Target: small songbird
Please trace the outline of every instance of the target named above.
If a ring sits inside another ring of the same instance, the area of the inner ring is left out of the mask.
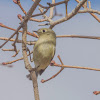
[[[49,65],[55,54],[56,44],[56,36],[55,32],[51,29],[47,28],[42,28],[37,31],[33,31],[38,33],[37,34],[39,35],[39,38],[33,48],[33,59],[35,66],[36,75],[38,75],[39,74],[40,76]]]

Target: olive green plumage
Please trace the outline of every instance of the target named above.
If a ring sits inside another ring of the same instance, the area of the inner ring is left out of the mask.
[[[35,66],[37,75],[40,74],[41,75],[48,66],[53,58],[55,54],[56,40],[56,36],[55,32],[51,29],[47,28],[43,28],[39,29],[37,32],[36,30],[37,34],[38,32],[39,38],[35,45],[34,44],[33,53],[33,59]]]

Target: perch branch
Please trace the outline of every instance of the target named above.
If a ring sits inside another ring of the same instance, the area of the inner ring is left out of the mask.
[[[61,73],[64,68],[63,66],[57,73],[48,79],[46,80],[42,79],[41,82],[43,83],[48,81],[54,78],[60,73]],[[64,65],[59,55],[58,56],[58,57],[62,65]],[[54,61],[51,61],[51,65],[52,63]]]
[[[31,78],[33,83],[34,92],[35,100],[40,100],[39,97],[38,85],[37,80],[36,74],[34,70],[32,70],[32,68],[28,60],[27,53],[26,41],[27,31],[27,23],[30,18],[32,15],[32,14],[38,5],[41,0],[36,0],[28,12],[24,19],[25,20],[22,27],[23,27],[22,42],[23,40],[22,45],[22,51],[25,65],[25,69],[26,67],[27,69],[30,73]]]

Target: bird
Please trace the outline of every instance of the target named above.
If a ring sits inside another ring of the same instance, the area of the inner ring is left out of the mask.
[[[35,67],[35,71],[37,76],[42,74],[49,65],[55,54],[56,46],[56,35],[54,31],[52,29],[48,28],[40,28],[42,29],[38,29],[38,31],[33,31],[36,32],[39,36],[39,37],[37,41],[36,42],[36,43],[33,48],[33,59],[32,60],[34,61]]]

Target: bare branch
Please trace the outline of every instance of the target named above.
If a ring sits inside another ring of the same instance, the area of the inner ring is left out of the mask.
[[[22,16],[19,14],[16,16],[20,19],[21,23],[23,20]]]
[[[95,91],[92,93],[96,95],[100,94],[100,91]]]
[[[32,14],[38,5],[41,0],[36,0],[28,12],[24,19],[25,21],[23,23],[23,28],[22,41],[23,41],[22,44],[22,51],[24,59],[25,67],[25,69],[26,67],[29,72],[30,72],[31,78],[33,83],[34,91],[35,100],[40,100],[39,97],[38,85],[37,80],[36,74],[34,70],[32,70],[32,68],[28,60],[27,53],[26,43],[27,29],[27,23],[30,18],[31,18]]]
[[[87,0],[84,4],[84,9],[88,8],[87,7]]]
[[[2,51],[14,51],[14,49],[2,49]]]
[[[15,62],[25,59],[22,57],[20,58],[12,61],[6,62],[4,62],[5,65],[15,63]],[[32,51],[26,56],[28,56],[34,52]]]
[[[29,45],[33,45],[37,42],[31,41],[27,41],[27,44]],[[9,40],[7,39],[9,38],[1,37],[0,36],[0,40]],[[18,40],[15,42],[19,43],[22,43],[22,40]],[[16,40],[11,38],[9,41],[13,42],[14,41]]]
[[[64,65],[56,64],[55,62],[54,66],[67,68],[72,68],[81,69],[92,70],[96,71],[100,71],[100,69],[94,68],[85,67],[75,66]]]
[[[50,13],[49,18],[52,19],[53,17],[54,7],[51,7],[50,9]],[[55,4],[55,0],[52,0],[52,4]]]
[[[46,80],[42,79],[41,82],[43,83],[48,81],[54,78],[60,73],[61,73],[64,68],[63,66],[59,71],[60,72],[58,72],[50,78]],[[64,65],[59,55],[58,56],[58,57],[62,65]],[[51,63],[52,65],[52,60]]]
[[[68,7],[68,2],[65,3],[66,11],[66,18],[68,13],[67,5]]]
[[[100,11],[91,9],[85,9],[83,10],[79,10],[78,13],[95,13],[100,15]]]
[[[1,23],[0,22],[0,26],[4,28],[11,29],[9,30],[17,31],[22,33],[21,29],[20,31],[21,27],[20,29],[18,27],[18,30],[12,28],[5,25]],[[38,37],[38,36],[34,31],[33,34],[29,32],[27,32],[27,34],[34,37]],[[21,24],[20,26],[22,27]]]
[[[16,51],[16,52],[12,57],[18,56],[16,55],[18,54],[20,50]]]
[[[91,8],[91,3],[92,2],[88,1],[89,7],[90,10]]]
[[[79,10],[86,1],[87,0],[84,0],[80,1],[76,7],[72,12],[68,14],[69,15],[56,21],[51,22],[50,25],[51,23],[50,28],[52,28],[56,25],[68,20],[77,14]],[[68,2],[70,0],[65,0]]]
[[[99,23],[100,21],[100,20],[95,14],[91,13],[90,13]],[[74,0],[79,3],[81,1],[78,0]],[[84,5],[81,6],[84,8]],[[88,9],[87,7],[86,9]]]
[[[43,12],[39,14],[32,15],[31,17],[39,16],[45,14],[48,10],[50,8],[54,6],[56,6],[60,4],[66,3],[66,1],[60,1],[62,2],[58,2],[54,4],[48,3],[46,3],[50,6],[47,8],[45,8],[47,9]],[[41,5],[40,8],[42,8]],[[67,1],[68,1],[69,0],[67,0]]]
[[[14,33],[14,34],[11,35],[7,41],[3,43],[0,47],[1,48],[12,38],[14,37],[17,32],[18,34],[18,32],[21,28],[23,26],[20,25]]]
[[[20,0],[13,0],[13,2],[19,6],[25,15],[28,14],[26,12],[21,5]]]
[[[42,15],[46,13],[49,9],[50,8],[46,9],[44,12],[37,14],[30,16],[33,17],[34,17]],[[32,18],[31,17],[31,19],[32,19]]]
[[[95,39],[100,40],[100,37],[96,36],[87,36],[75,35],[59,35],[55,37],[60,38],[84,38],[91,39]]]
[[[44,19],[46,19],[46,21],[52,22],[54,20],[52,20],[44,14],[43,15]],[[43,13],[43,9],[39,7],[40,12]]]
[[[46,7],[40,4],[37,4],[42,8],[47,9],[49,7]],[[35,2],[35,0],[31,0],[34,2]]]

